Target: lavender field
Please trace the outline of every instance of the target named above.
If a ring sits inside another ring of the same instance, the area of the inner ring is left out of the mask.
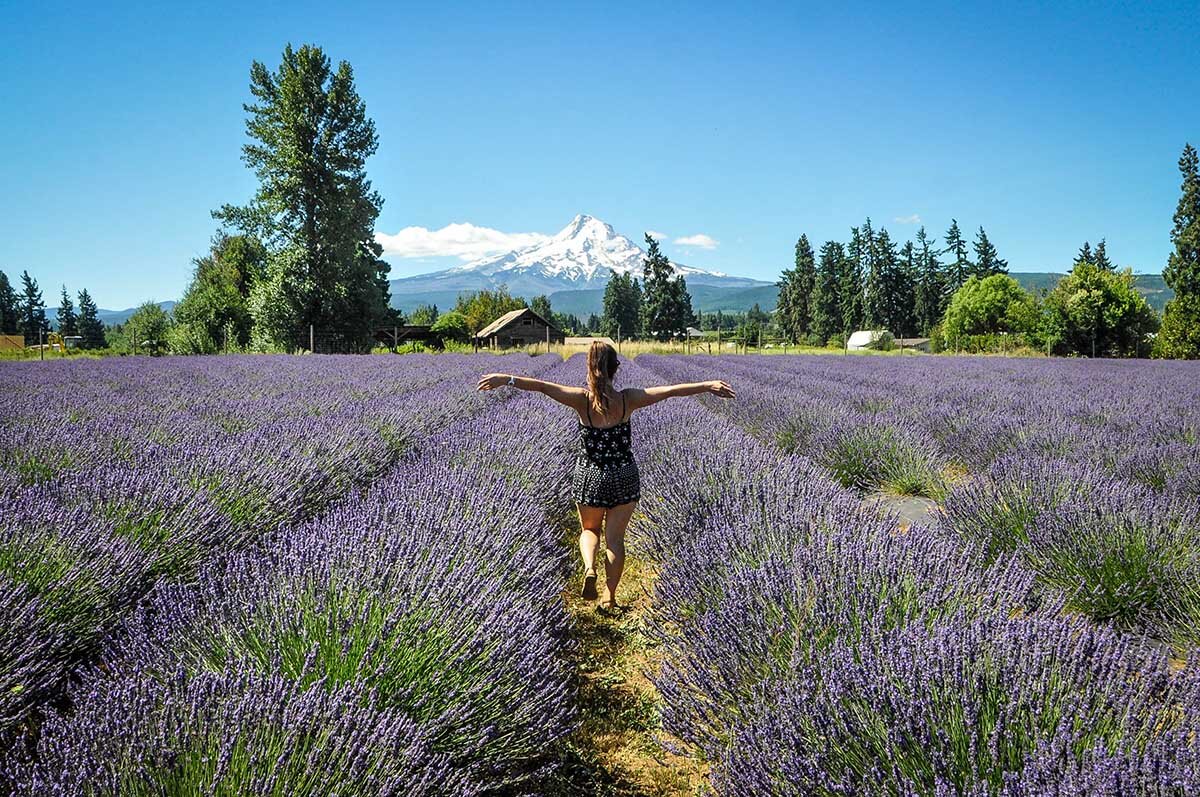
[[[562,596],[574,570],[567,490],[575,425],[569,411],[535,394],[473,391],[479,373],[500,370],[582,385],[583,358],[412,355],[403,357],[222,357],[15,363],[0,369],[0,781],[14,794],[205,795],[542,794],[571,774],[561,752],[591,710],[579,698],[577,625]],[[622,365],[617,387],[722,378],[738,388],[737,401],[691,398],[657,404],[632,420],[644,496],[630,529],[631,552],[652,574],[644,630],[662,745],[703,761],[708,788],[720,795],[897,794],[1194,794],[1200,787],[1200,369],[1188,363],[940,358],[641,356]],[[902,498],[927,509],[915,522],[892,511]]]

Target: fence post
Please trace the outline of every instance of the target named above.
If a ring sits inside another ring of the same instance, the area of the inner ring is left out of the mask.
[[[310,353],[315,353],[314,340],[314,326],[310,323],[309,336],[310,347],[309,349]]]
[[[44,330],[39,329],[39,346],[40,360],[44,361]]]

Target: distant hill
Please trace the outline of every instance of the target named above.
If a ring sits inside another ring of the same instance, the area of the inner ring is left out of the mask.
[[[101,308],[96,312],[100,321],[107,325],[115,325],[124,323],[138,308],[129,308],[122,310],[110,310]],[[56,322],[58,306],[46,307],[46,317],[52,324]],[[156,304],[168,313],[173,311],[177,301],[163,301]],[[78,306],[75,311],[78,312]]]

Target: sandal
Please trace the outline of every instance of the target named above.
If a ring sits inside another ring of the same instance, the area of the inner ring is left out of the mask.
[[[598,598],[598,594],[596,586],[597,575],[594,569],[588,569],[585,574],[581,597],[585,600],[594,600]]]

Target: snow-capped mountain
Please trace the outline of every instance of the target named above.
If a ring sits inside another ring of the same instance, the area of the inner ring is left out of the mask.
[[[453,268],[391,281],[392,295],[490,289],[505,285],[512,294],[521,296],[548,295],[561,291],[603,288],[614,273],[631,274],[641,278],[645,251],[631,239],[615,231],[612,226],[592,216],[580,214],[549,240],[504,254],[484,258]],[[675,272],[683,275],[689,285],[709,285],[728,288],[754,287],[769,283],[686,266],[672,262]]]

